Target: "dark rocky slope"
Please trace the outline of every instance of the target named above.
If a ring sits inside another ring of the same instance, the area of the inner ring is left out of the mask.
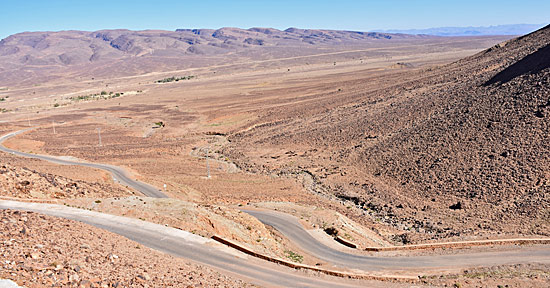
[[[509,234],[528,234],[549,235],[550,227],[550,72],[549,62],[550,27],[498,45],[478,54],[439,68],[402,73],[375,80],[379,83],[375,89],[360,81],[342,82],[343,92],[318,95],[315,100],[265,113],[258,123],[269,122],[249,131],[233,134],[233,142],[226,152],[242,166],[255,171],[286,173],[308,171],[333,194],[349,200],[375,219],[390,224],[403,234],[395,239],[403,242],[444,237]],[[255,151],[248,147],[288,150],[301,157],[281,157],[276,165],[256,156]]]

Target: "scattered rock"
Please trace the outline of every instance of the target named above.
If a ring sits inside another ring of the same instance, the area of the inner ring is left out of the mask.
[[[453,210],[457,210],[462,209],[462,204],[460,201],[456,203],[449,206],[449,208]]]

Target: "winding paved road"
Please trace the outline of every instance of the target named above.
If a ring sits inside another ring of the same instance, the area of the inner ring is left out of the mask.
[[[38,203],[27,203],[12,201],[0,201],[0,209],[10,209],[31,211],[48,215],[65,218],[82,222],[116,233],[153,249],[191,260],[200,264],[205,264],[238,276],[253,283],[264,286],[303,287],[364,287],[366,282],[369,286],[387,287],[386,285],[392,283],[348,281],[340,278],[326,277],[317,277],[289,268],[257,259],[238,253],[239,257],[209,243],[214,241],[181,230],[131,218],[112,215],[59,205]],[[392,284],[393,287],[404,287],[404,285]]]
[[[33,129],[34,128],[30,128],[10,133],[0,137],[0,151],[24,157],[44,160],[63,165],[75,165],[100,169],[110,172],[114,178],[122,184],[128,186],[149,197],[160,198],[167,198],[169,197],[155,187],[150,185],[130,178],[124,169],[113,165],[90,163],[73,161],[52,156],[27,153],[14,150],[5,147],[1,144],[6,140],[17,135]]]
[[[498,251],[444,255],[401,257],[376,257],[346,253],[324,245],[308,233],[295,217],[287,214],[272,211],[242,210],[255,217],[265,224],[273,227],[284,235],[292,242],[308,253],[320,259],[341,267],[359,269],[365,271],[379,271],[391,269],[414,270],[431,270],[443,268],[485,266],[526,263],[550,263],[550,246],[542,246],[524,247],[511,251]]]
[[[250,257],[238,257],[220,248],[207,244],[212,241],[184,231],[135,219],[67,207],[59,205],[10,201],[0,201],[0,209],[9,209],[26,210],[83,222],[126,237],[151,248],[211,266],[240,276],[260,285],[303,287],[351,287],[362,286],[366,282],[357,282],[328,277],[324,279]],[[375,257],[345,253],[322,244],[308,233],[295,217],[282,213],[271,211],[242,210],[278,230],[307,253],[337,266],[365,271],[374,271],[383,272],[437,270],[456,267],[486,266],[534,262],[543,263],[550,263],[550,247],[546,246],[525,247],[512,251],[498,251],[450,255],[399,257]],[[122,168],[109,165],[73,161],[51,156],[25,153],[3,147],[1,143],[9,138],[29,130],[27,129],[0,136],[0,151],[31,158],[35,158],[65,165],[77,165],[106,170],[122,183],[133,188],[147,196],[158,198],[168,197],[153,186],[131,179]],[[380,284],[385,287],[400,286],[402,284],[391,283],[370,282],[368,286]]]

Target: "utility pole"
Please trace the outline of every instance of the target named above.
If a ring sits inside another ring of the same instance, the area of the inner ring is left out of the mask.
[[[101,128],[97,128],[98,132],[99,146],[102,146],[101,135]]]
[[[55,122],[52,120],[52,121],[53,134],[56,134],[55,126]]]
[[[30,118],[29,114],[27,117],[28,119],[28,127],[31,127]]]
[[[209,151],[210,145],[208,145],[208,147],[206,149],[206,161],[207,173],[207,177],[208,179],[211,178],[210,172],[209,159]]]

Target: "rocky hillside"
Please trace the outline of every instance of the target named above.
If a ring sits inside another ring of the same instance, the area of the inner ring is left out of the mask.
[[[0,257],[0,279],[9,279],[25,287],[254,287],[235,278],[222,275],[207,267],[196,265],[151,249],[123,237],[89,225],[69,220],[27,212],[0,210],[0,240],[2,253]]]
[[[305,171],[310,174],[331,193],[349,201],[376,219],[396,227],[402,231],[399,241],[407,242],[417,236],[429,239],[506,233],[539,234],[548,235],[550,214],[550,69],[549,61],[550,26],[539,31],[498,45],[478,54],[440,68],[404,72],[392,79],[379,79],[379,88],[367,90],[361,82],[343,82],[341,95],[318,95],[318,100],[266,113],[257,123],[268,123],[232,136],[232,145],[227,152],[243,166],[251,165],[252,170]],[[242,145],[292,151],[281,156],[276,166],[258,157]]]
[[[56,199],[87,198],[91,197],[98,198],[131,195],[130,191],[120,188],[116,188],[110,185],[105,185],[101,183],[94,183],[78,180],[74,180],[61,176],[48,173],[44,173],[24,168],[13,166],[9,164],[2,164],[0,167],[0,196],[22,198],[52,198]]]

